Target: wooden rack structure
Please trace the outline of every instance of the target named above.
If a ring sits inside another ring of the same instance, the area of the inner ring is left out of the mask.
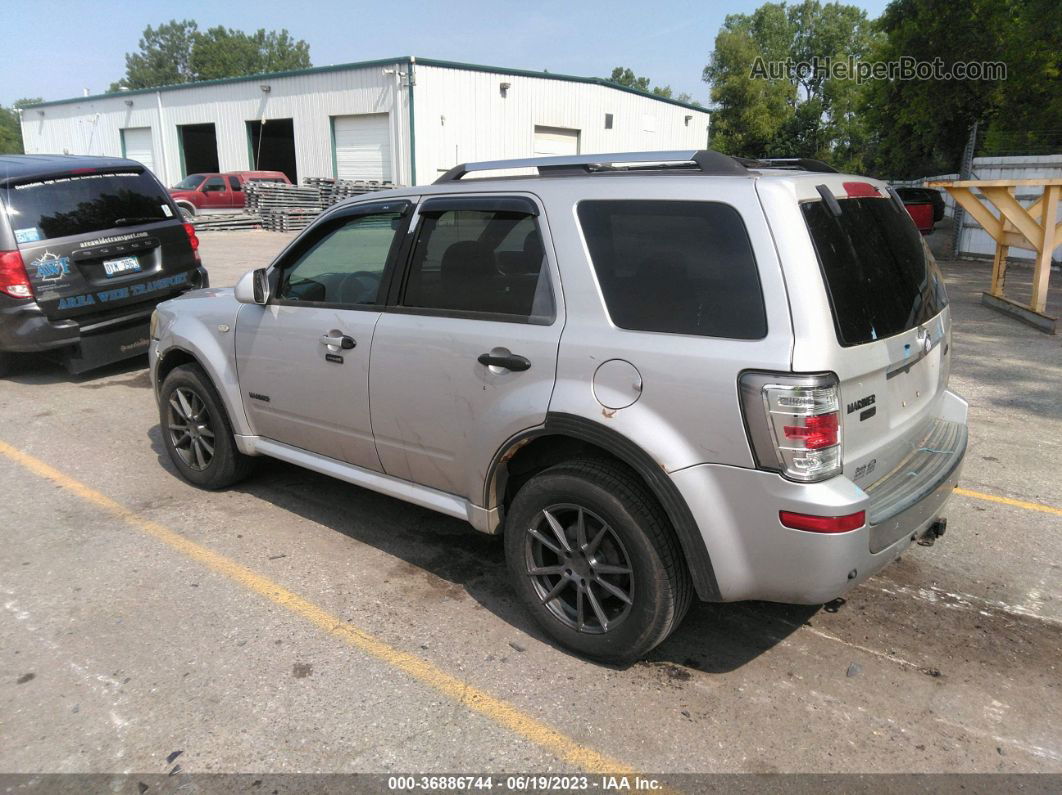
[[[927,182],[926,187],[943,188],[980,224],[996,243],[990,290],[982,294],[982,303],[1012,316],[1048,333],[1055,334],[1058,319],[1045,314],[1053,251],[1062,241],[1062,223],[1056,223],[1058,208],[1062,194],[1062,179],[1031,179],[968,180]],[[1027,307],[1004,296],[1008,251],[1010,247],[1032,250],[1035,254],[1031,301]],[[1029,207],[1023,207],[1015,197],[1015,188],[1042,187],[1042,196]],[[999,213],[998,218],[974,192],[975,188]]]

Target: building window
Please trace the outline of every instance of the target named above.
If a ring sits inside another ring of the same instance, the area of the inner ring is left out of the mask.
[[[606,113],[604,125],[605,129],[613,129],[614,116],[610,113]]]

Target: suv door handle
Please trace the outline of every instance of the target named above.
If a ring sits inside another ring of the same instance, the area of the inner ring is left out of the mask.
[[[324,345],[338,347],[345,350],[349,350],[356,347],[356,341],[351,337],[346,335],[336,336],[323,335],[320,339],[320,343]]]
[[[497,367],[513,371],[527,371],[531,366],[531,362],[525,357],[516,354],[508,353],[497,353],[487,352],[479,355],[477,360],[481,364],[488,366]]]

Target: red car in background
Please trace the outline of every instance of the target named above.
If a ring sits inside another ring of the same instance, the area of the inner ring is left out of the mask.
[[[923,235],[932,233],[934,227],[933,212],[933,205],[928,202],[921,202],[906,200],[904,202],[905,208],[914,221],[917,228]]]
[[[235,171],[222,173],[198,173],[189,175],[176,185],[168,189],[170,194],[183,214],[190,217],[200,213],[223,212],[233,212],[243,209],[245,205],[244,185],[249,182],[275,182],[290,184],[290,179],[281,171]]]
[[[895,191],[900,197],[922,235],[932,233],[935,223],[943,219],[945,212],[945,204],[942,194],[938,190],[914,187],[898,187]]]

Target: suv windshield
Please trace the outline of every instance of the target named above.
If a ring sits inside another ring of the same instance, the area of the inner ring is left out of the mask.
[[[201,183],[206,176],[202,174],[192,174],[187,176],[182,180],[172,187],[175,190],[195,190]]]
[[[162,221],[173,217],[168,197],[154,179],[142,172],[75,175],[16,185],[2,190],[3,207],[18,242],[25,243],[46,239],[85,234],[135,224]]]
[[[841,215],[835,216],[823,200],[802,203],[802,210],[816,250],[828,291],[839,341],[845,348],[898,334],[923,323],[938,314],[948,304],[942,277],[920,234],[904,209],[889,198],[851,198],[838,201]]]

